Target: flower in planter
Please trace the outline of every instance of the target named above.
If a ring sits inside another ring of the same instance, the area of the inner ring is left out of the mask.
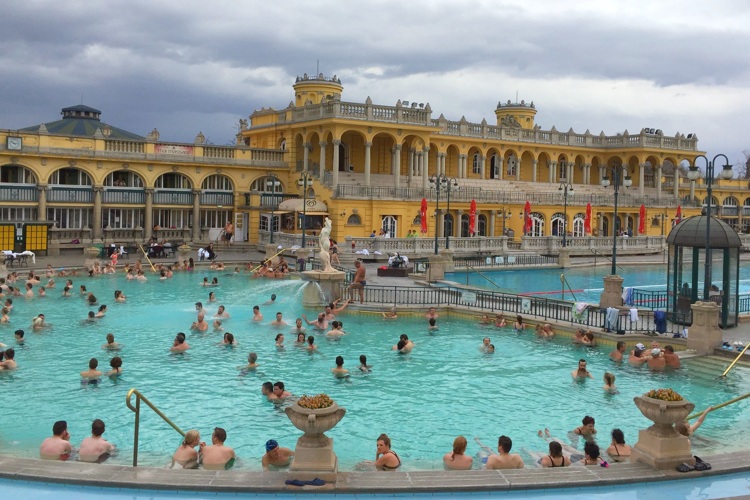
[[[328,395],[324,394],[317,394],[319,395],[312,396],[304,395],[300,397],[297,403],[300,407],[308,409],[322,409],[331,407],[334,403],[334,402]]]
[[[674,402],[683,400],[683,397],[672,389],[665,389],[656,389],[652,390],[645,394],[645,396],[654,399],[665,401],[669,401]]]

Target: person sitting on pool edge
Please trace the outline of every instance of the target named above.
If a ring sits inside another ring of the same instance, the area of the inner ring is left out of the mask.
[[[40,446],[40,458],[43,460],[58,460],[65,461],[69,459],[72,451],[72,447],[70,443],[70,435],[66,421],[56,421],[53,426],[53,436],[46,438]]]
[[[454,439],[452,452],[446,453],[443,458],[443,462],[445,470],[468,470],[472,468],[473,464],[473,457],[465,455],[465,453],[467,446],[467,439],[463,436],[459,436]]]
[[[83,462],[97,463],[101,463],[108,459],[117,447],[101,437],[105,430],[105,425],[103,421],[99,419],[95,419],[92,423],[92,435],[84,439],[81,444],[79,451],[79,460]]]
[[[263,470],[270,470],[270,467],[281,468],[289,466],[294,456],[294,451],[288,448],[280,447],[276,440],[270,439],[265,444],[266,452],[262,458],[262,464]]]
[[[212,445],[203,447],[201,455],[201,459],[204,469],[211,470],[219,470],[232,468],[236,456],[233,448],[223,445],[227,438],[226,431],[222,428],[216,427],[212,435]]]
[[[493,454],[488,457],[484,468],[488,470],[497,469],[524,469],[524,463],[519,454],[510,454],[512,447],[512,439],[504,435],[499,437],[498,442],[498,454]]]
[[[201,453],[206,445],[206,443],[200,441],[200,433],[196,430],[189,430],[185,435],[181,444],[173,455],[171,468],[175,468],[175,463],[185,469],[198,469],[199,451],[194,450],[197,445]]]

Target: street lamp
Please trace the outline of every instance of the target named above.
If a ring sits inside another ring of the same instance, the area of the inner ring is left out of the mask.
[[[566,247],[567,239],[566,241],[567,229],[567,211],[568,195],[574,195],[574,189],[571,183],[564,181],[559,185],[559,191],[563,191],[564,203],[564,212],[563,231],[563,235],[562,246]]]
[[[271,201],[271,209],[270,232],[270,243],[273,244],[274,242],[274,231],[275,213],[276,199],[276,190],[281,184],[278,177],[273,172],[268,172],[267,175],[266,187],[270,190],[272,194]]]
[[[436,207],[435,212],[436,216],[435,231],[435,239],[434,252],[436,256],[438,253],[438,218],[440,194],[442,188],[447,191],[447,211],[449,214],[450,204],[450,195],[451,189],[458,189],[458,184],[456,179],[447,177],[446,174],[432,175],[429,180],[431,187],[436,189]],[[449,249],[449,233],[446,231],[446,249]],[[445,225],[442,226],[445,230]]]
[[[302,249],[306,249],[306,213],[308,188],[308,184],[312,184],[313,180],[313,176],[307,171],[303,171],[300,176],[297,182],[298,186],[303,187],[303,210],[302,233]]]
[[[506,236],[506,219],[510,218],[512,215],[512,210],[503,208],[501,212],[497,215],[502,218],[502,236]]]
[[[632,184],[632,179],[626,166],[622,165],[615,165],[611,166],[606,166],[605,169],[611,172],[614,180],[613,189],[614,187],[614,206],[613,229],[613,245],[612,258],[611,275],[616,275],[616,255],[617,229],[618,214],[617,216],[619,190],[621,182],[623,186],[629,188]],[[601,181],[601,185],[606,188],[610,185],[610,181],[605,170],[605,175]],[[621,181],[622,174],[624,172],[624,179]]]
[[[706,214],[705,264],[704,279],[704,300],[708,300],[711,283],[711,272],[712,260],[710,241],[710,227],[711,215],[712,193],[712,186],[714,179],[714,169],[716,161],[721,156],[725,161],[720,177],[727,180],[732,178],[734,173],[726,155],[722,154],[717,154],[710,162],[705,155],[698,155],[694,161],[694,165],[690,166],[687,176],[693,182],[699,178],[700,173],[695,163],[699,157],[706,161],[705,172],[707,193]]]

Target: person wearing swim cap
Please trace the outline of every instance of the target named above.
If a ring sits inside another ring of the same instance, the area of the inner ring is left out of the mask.
[[[294,451],[288,448],[280,447],[276,440],[271,439],[267,441],[265,445],[266,451],[262,458],[262,464],[263,470],[270,470],[271,465],[275,468],[280,468],[289,466],[294,456]]]
[[[651,350],[651,355],[647,361],[648,367],[652,370],[659,371],[663,371],[666,366],[666,361],[661,354],[661,348],[656,347]]]

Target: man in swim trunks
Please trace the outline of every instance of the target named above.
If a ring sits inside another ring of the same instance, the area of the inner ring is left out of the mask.
[[[227,246],[231,246],[231,240],[233,236],[234,232],[234,227],[231,221],[227,221],[227,222],[224,227],[224,237],[225,243]]]
[[[364,288],[366,285],[366,273],[365,269],[362,265],[361,261],[357,260],[354,264],[356,269],[354,278],[348,290],[353,294],[355,290],[357,291],[360,299],[360,303],[364,303]]]
[[[623,341],[618,341],[616,345],[616,349],[612,351],[609,355],[610,359],[615,362],[622,362],[623,358],[623,354],[626,348],[626,343]]]
[[[666,345],[662,354],[667,366],[674,368],[680,368],[681,364],[680,358],[675,354],[673,345]]]
[[[183,332],[179,332],[176,336],[173,345],[170,349],[170,351],[175,352],[183,352],[189,349],[189,345],[186,341],[186,337]]]
[[[284,467],[289,466],[294,456],[294,451],[288,448],[284,448],[280,447],[277,441],[272,439],[267,441],[265,445],[266,451],[262,458],[262,466],[264,470],[270,470],[270,466],[279,467]]]
[[[115,451],[115,446],[102,438],[105,429],[105,425],[103,421],[99,419],[95,419],[92,423],[92,435],[83,440],[79,450],[79,459],[83,462],[92,462],[101,463],[109,457],[111,452]]]
[[[223,446],[227,436],[226,431],[222,428],[216,427],[212,435],[212,444],[203,448],[201,457],[204,468],[213,470],[222,469],[226,467],[229,461],[235,459],[235,452],[231,447]]]
[[[64,461],[68,459],[72,450],[70,442],[70,435],[67,429],[67,421],[56,421],[53,426],[53,436],[45,439],[40,447],[40,458],[44,460],[60,460]]]
[[[578,369],[571,371],[571,376],[575,379],[580,379],[593,378],[592,374],[587,370],[587,363],[585,359],[580,359],[578,365]]]
[[[524,463],[519,454],[509,454],[512,447],[512,440],[506,436],[500,436],[498,442],[498,454],[494,454],[489,456],[485,465],[485,468],[489,470],[496,469],[524,469]]]
[[[204,332],[208,330],[209,324],[205,321],[203,313],[198,313],[197,321],[193,322],[191,326],[191,330],[195,330],[197,331]]]

